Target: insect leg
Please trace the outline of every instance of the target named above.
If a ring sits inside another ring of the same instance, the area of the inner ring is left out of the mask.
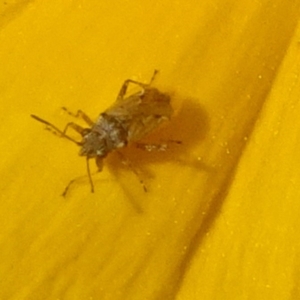
[[[153,144],[139,143],[135,143],[136,147],[138,148],[149,152],[154,151],[166,151],[168,147],[168,144],[171,143],[182,144],[182,142],[180,141],[173,140],[169,140],[169,141],[159,144]]]
[[[159,71],[155,69],[150,81],[148,85],[151,85]]]
[[[65,197],[70,187],[78,178],[74,178],[76,179],[71,180],[68,184],[64,190],[64,192],[62,194],[63,197]]]
[[[65,107],[62,107],[63,110],[70,115],[76,118],[82,118],[89,126],[93,126],[94,124],[94,123],[88,115],[81,110],[78,110],[76,114],[70,111]]]
[[[76,181],[82,178],[87,177],[85,176],[79,176],[81,177],[77,177],[71,180],[68,184],[64,190],[62,194],[63,197],[65,197],[69,190],[71,185]],[[91,186],[91,192],[94,193],[94,185],[93,183],[91,174],[89,164],[89,158],[87,158],[87,170],[88,176]]]
[[[68,122],[63,131],[63,134],[66,135],[66,133],[69,127],[73,128],[76,131],[82,135],[84,134],[85,128],[82,127],[75,123],[71,122]]]
[[[103,157],[99,156],[97,156],[96,159],[96,164],[98,168],[98,171],[101,172],[103,168]]]
[[[91,192],[94,193],[94,186],[90,170],[89,161],[89,159],[88,156],[86,161],[87,163],[87,171],[91,187]]]
[[[77,144],[78,145],[80,145],[80,143],[75,140],[71,137],[66,134],[66,129],[63,131],[62,131],[56,127],[56,126],[45,120],[44,120],[37,116],[31,114],[31,117],[40,122],[46,125],[46,129],[49,130],[53,133],[61,137],[64,137]]]
[[[144,182],[140,177],[137,171],[135,170],[130,162],[121,152],[117,151],[116,151],[117,153],[120,157],[123,163],[135,174],[143,188],[145,192],[147,192],[147,188]]]
[[[134,80],[128,79],[124,82],[121,88],[117,97],[117,101],[118,100],[124,99],[123,98],[126,93],[129,83],[135,84],[145,89],[147,87],[151,85],[155,78],[158,72],[158,70],[154,70],[154,72],[150,81],[148,84],[142,83]]]

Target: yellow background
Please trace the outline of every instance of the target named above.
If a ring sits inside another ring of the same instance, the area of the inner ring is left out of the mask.
[[[256,1],[193,0],[63,1],[6,1],[0,3],[0,152],[0,299],[177,299],[300,299],[299,277],[300,183],[299,133],[300,91],[300,54],[299,1],[266,0]],[[74,111],[81,109],[94,119],[113,102],[123,81],[128,78],[148,82],[155,68],[161,70],[154,84],[160,89],[173,95],[175,117],[152,136],[153,140],[177,139],[182,141],[182,146],[173,146],[165,153],[148,153],[131,147],[123,152],[139,170],[149,190],[146,194],[134,174],[113,154],[105,160],[103,172],[94,176],[95,194],[90,193],[90,185],[85,177],[75,182],[66,198],[59,196],[70,180],[86,174],[85,160],[77,155],[79,149],[75,145],[44,130],[44,126],[29,117],[33,113],[62,128],[71,119],[60,109],[63,105]]]

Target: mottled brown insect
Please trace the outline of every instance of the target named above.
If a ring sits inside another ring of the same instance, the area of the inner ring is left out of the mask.
[[[89,160],[95,158],[99,171],[101,171],[103,166],[103,160],[110,152],[124,147],[131,143],[135,143],[137,147],[142,148],[148,151],[157,150],[164,150],[165,145],[147,144],[139,143],[140,139],[152,131],[162,123],[170,118],[173,112],[170,102],[170,96],[161,92],[156,88],[151,85],[157,73],[156,69],[149,84],[145,84],[129,79],[124,82],[121,88],[114,104],[102,113],[99,116],[94,123],[85,113],[80,110],[75,114],[68,112],[66,108],[62,108],[73,116],[82,118],[90,127],[84,128],[72,122],[68,123],[63,130],[58,129],[57,127],[35,115],[30,115],[36,120],[46,125],[49,130],[60,136],[68,139],[81,147],[79,154],[81,156],[86,156],[87,160],[87,171],[91,187],[91,191],[94,192],[94,187],[89,166]],[[69,128],[72,128],[82,136],[82,141],[77,141],[66,133]],[[140,91],[126,97],[127,88],[130,83],[138,86]],[[70,185],[75,180],[72,180],[67,187],[63,195],[65,195]]]

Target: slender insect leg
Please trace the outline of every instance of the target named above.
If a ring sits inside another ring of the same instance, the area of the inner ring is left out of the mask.
[[[174,140],[170,140],[168,141],[163,143],[157,144],[153,144],[139,143],[135,143],[136,147],[138,148],[149,152],[154,151],[166,151],[170,143],[183,144],[181,143],[183,142]]]
[[[140,177],[137,171],[135,170],[130,162],[121,152],[117,151],[116,151],[120,157],[123,163],[135,174],[143,188],[146,193],[148,191],[146,186],[144,182]]]
[[[87,171],[91,187],[91,192],[94,193],[94,186],[90,170],[89,161],[89,159],[88,156],[86,161],[87,163]]]
[[[148,85],[151,85],[159,71],[155,69],[150,81]]]
[[[71,185],[76,181],[85,177],[86,177],[86,175],[84,176],[77,177],[71,180],[68,184],[64,190],[62,194],[63,197],[65,197],[69,190]],[[89,180],[91,187],[91,192],[94,193],[94,185],[93,183],[91,174],[89,164],[89,158],[87,158],[87,171]]]
[[[94,124],[94,123],[88,115],[81,110],[78,110],[76,113],[76,114],[70,111],[65,107],[62,107],[63,110],[70,115],[76,118],[82,118],[89,126],[93,126]]]
[[[125,81],[122,86],[117,97],[117,101],[121,100],[125,97],[124,96],[126,93],[129,83],[137,84],[141,86],[144,90],[145,86],[145,85],[141,83],[136,82],[130,79],[129,79]]]
[[[158,70],[154,70],[154,72],[150,81],[148,84],[143,83],[133,80],[129,79],[125,80],[125,81],[122,86],[117,97],[117,101],[118,100],[124,99],[123,98],[126,93],[129,83],[135,84],[145,89],[147,87],[151,85],[155,78],[157,73],[158,73]]]
[[[148,144],[140,143],[136,143],[136,147],[143,150],[150,152],[154,151],[163,152],[161,151],[166,151],[167,147],[168,147],[166,143],[158,144]]]
[[[39,117],[35,115],[31,115],[31,117],[40,122],[46,125],[46,129],[51,131],[52,133],[57,135],[61,137],[64,137],[77,144],[78,145],[80,145],[80,143],[75,140],[71,137],[66,134],[66,128],[63,132],[54,125],[47,121],[42,119]]]
[[[103,157],[97,156],[96,159],[96,164],[98,168],[98,172],[101,172],[103,168]]]
[[[76,179],[71,180],[68,184],[64,190],[64,192],[62,194],[63,197],[65,197],[67,193],[68,192],[70,187],[78,178],[74,178]]]
[[[74,129],[76,131],[82,135],[83,135],[85,129],[77,124],[72,122],[68,122],[70,123],[67,123],[63,131],[63,134],[66,135],[67,130],[70,128]]]

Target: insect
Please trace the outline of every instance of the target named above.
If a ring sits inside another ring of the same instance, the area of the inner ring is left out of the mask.
[[[90,170],[89,159],[95,159],[99,172],[103,167],[103,159],[112,151],[125,147],[130,143],[135,143],[137,147],[141,148],[148,151],[157,150],[164,150],[164,145],[148,144],[138,143],[142,138],[156,128],[163,122],[170,119],[173,111],[170,101],[170,95],[160,92],[157,88],[150,86],[159,71],[155,70],[153,76],[148,84],[143,83],[129,79],[124,82],[119,92],[115,103],[102,113],[99,116],[94,123],[83,111],[78,110],[76,114],[69,113],[66,108],[62,108],[73,116],[82,118],[86,122],[89,127],[84,128],[73,122],[67,123],[63,131],[47,121],[46,121],[35,115],[31,115],[32,118],[46,125],[46,129],[50,130],[57,135],[61,137],[66,138],[81,147],[78,155],[86,157],[87,168],[87,172],[91,188],[91,192],[94,192],[94,186]],[[130,95],[126,96],[127,89],[129,84],[133,84],[139,87],[139,91]],[[77,141],[66,133],[71,128],[81,135],[81,141]],[[67,187],[62,195],[65,195],[70,185],[74,180],[72,180]]]

